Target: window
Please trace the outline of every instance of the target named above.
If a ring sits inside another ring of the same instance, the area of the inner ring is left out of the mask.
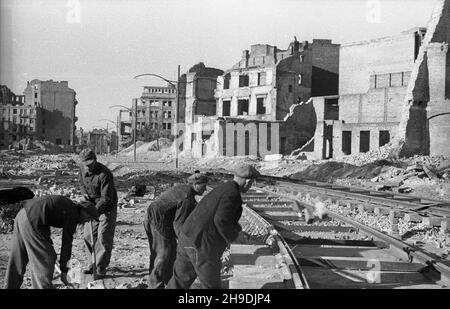
[[[168,111],[167,114],[167,118],[171,118],[171,111]]]
[[[379,132],[379,147],[381,147],[389,143],[390,139],[390,132],[385,130],[383,130]]]
[[[42,134],[45,134],[45,128],[42,129]]]
[[[299,58],[299,62],[302,63],[304,62],[304,55],[300,55]]]
[[[62,141],[60,138],[57,138],[56,140],[56,144],[59,145],[61,145]]]
[[[35,98],[39,97],[37,95],[39,94],[35,93],[34,94],[34,98]]]
[[[224,84],[223,89],[229,89],[230,87],[230,82],[231,76],[229,73],[225,75],[224,78]]]
[[[239,87],[245,87],[249,86],[249,76],[247,75],[240,75],[239,78]]]
[[[169,104],[167,106],[171,107],[172,105],[172,101],[168,101],[167,103]]]
[[[368,152],[370,149],[370,131],[360,131],[360,152],[363,153]]]
[[[17,114],[17,109],[13,109],[13,114]]]
[[[351,131],[343,131],[342,138],[342,152],[346,155],[350,155],[351,153],[351,135],[352,137]]]
[[[338,120],[339,118],[339,110],[338,99],[336,98],[334,99],[325,99],[324,114],[324,120]]]
[[[298,85],[302,85],[303,83],[303,79],[302,74],[298,74]]]
[[[222,116],[230,116],[230,109],[231,101],[227,100],[229,101],[223,101],[223,105]]]
[[[257,98],[257,114],[266,114],[266,109],[264,105],[264,98]]]
[[[42,120],[42,125],[45,125],[46,123],[45,119]]]
[[[171,128],[171,123],[167,123],[167,129],[170,130]]]
[[[258,85],[266,85],[266,74],[265,72],[262,72],[258,73]]]
[[[248,115],[248,99],[240,99],[242,100],[238,100],[238,115]]]
[[[292,85],[289,85],[288,88],[289,93],[292,93]]]

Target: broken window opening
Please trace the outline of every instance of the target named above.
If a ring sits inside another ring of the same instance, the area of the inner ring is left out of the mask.
[[[230,111],[231,101],[227,100],[229,101],[223,101],[222,117],[223,116],[230,116]]]
[[[249,75],[245,74],[247,75],[240,75],[239,78],[239,85],[240,89],[242,87],[248,87],[249,85]]]
[[[360,152],[363,153],[368,152],[370,149],[370,131],[360,131]]]
[[[264,98],[257,98],[257,115],[266,114],[266,109],[264,105]]]
[[[224,84],[223,89],[229,89],[230,87],[230,82],[231,76],[229,73],[225,75],[224,78]]]
[[[259,73],[258,74],[258,85],[265,85],[266,83],[266,74],[265,72],[261,72]]]
[[[324,105],[325,103],[324,110],[324,120],[338,120],[339,118],[339,111],[338,98],[335,98],[331,99],[325,99]]]
[[[389,143],[390,139],[390,132],[386,130],[383,130],[379,131],[379,147],[381,147]]]
[[[351,153],[351,142],[352,132],[350,131],[343,131],[342,138],[342,152],[346,155],[350,155]]]
[[[238,100],[238,115],[248,115],[249,101],[248,99],[240,99],[242,100]]]

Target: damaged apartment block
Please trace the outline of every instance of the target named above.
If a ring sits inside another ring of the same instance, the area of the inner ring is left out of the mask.
[[[48,141],[71,149],[75,143],[75,134],[76,128],[75,124],[78,119],[75,115],[76,106],[78,103],[76,99],[76,92],[72,89],[68,87],[68,82],[64,81],[56,82],[52,80],[44,81],[35,79],[29,82],[22,95],[15,95],[5,86],[1,86],[0,121],[0,147],[5,147],[11,145],[19,144],[19,148],[25,146],[33,141]],[[25,144],[19,143],[22,140]]]
[[[450,16],[449,2],[442,0],[437,7],[427,28],[414,28],[395,36],[342,45],[340,49],[339,70],[339,95],[315,97],[312,99],[317,118],[317,128],[313,140],[305,151],[306,157],[318,159],[339,158],[346,155],[362,153],[374,150],[396,139],[405,143],[391,143],[395,145],[404,145],[397,153],[408,156],[417,154],[450,156],[450,149],[447,142],[450,137],[450,57],[448,51],[450,32],[449,20]]]
[[[307,42],[300,42],[295,39],[286,50],[281,50],[274,46],[263,44],[252,45],[250,51],[245,50],[240,61],[217,78],[215,97],[217,103],[215,115],[208,117],[200,117],[190,126],[195,127],[197,141],[203,143],[203,149],[199,151],[191,147],[193,156],[216,155],[235,156],[252,155],[262,157],[271,154],[288,154],[301,147],[313,137],[316,126],[316,115],[312,104],[303,104],[313,96],[336,95],[338,91],[339,45],[332,44],[330,40],[315,40],[311,43]],[[209,140],[199,136],[198,132],[206,130],[212,134]],[[186,122],[187,130],[189,126]]]

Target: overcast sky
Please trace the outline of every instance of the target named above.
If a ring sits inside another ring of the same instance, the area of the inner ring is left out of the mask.
[[[135,80],[133,76],[143,73],[153,73],[175,80],[179,63],[182,73],[198,62],[204,62],[206,66],[227,70],[240,59],[242,50],[250,49],[250,45],[259,43],[274,45],[285,50],[295,35],[299,41],[318,39],[332,39],[334,43],[345,43],[393,35],[413,27],[426,26],[437,0],[0,0],[0,84],[6,84],[15,94],[23,94],[27,81],[34,79],[49,80],[67,80],[77,94],[77,126],[89,130],[96,126],[106,127],[107,122],[98,120],[104,118],[115,120],[117,109],[108,107],[119,104],[131,107],[132,98],[140,96],[144,85],[162,85],[158,79],[145,77]]]

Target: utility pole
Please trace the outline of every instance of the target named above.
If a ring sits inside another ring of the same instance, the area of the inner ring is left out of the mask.
[[[175,132],[175,169],[178,170],[178,132],[179,112],[179,102],[180,82],[180,65],[178,65],[177,88],[176,91],[176,109],[175,113],[176,115],[175,120],[175,124],[174,128]]]

